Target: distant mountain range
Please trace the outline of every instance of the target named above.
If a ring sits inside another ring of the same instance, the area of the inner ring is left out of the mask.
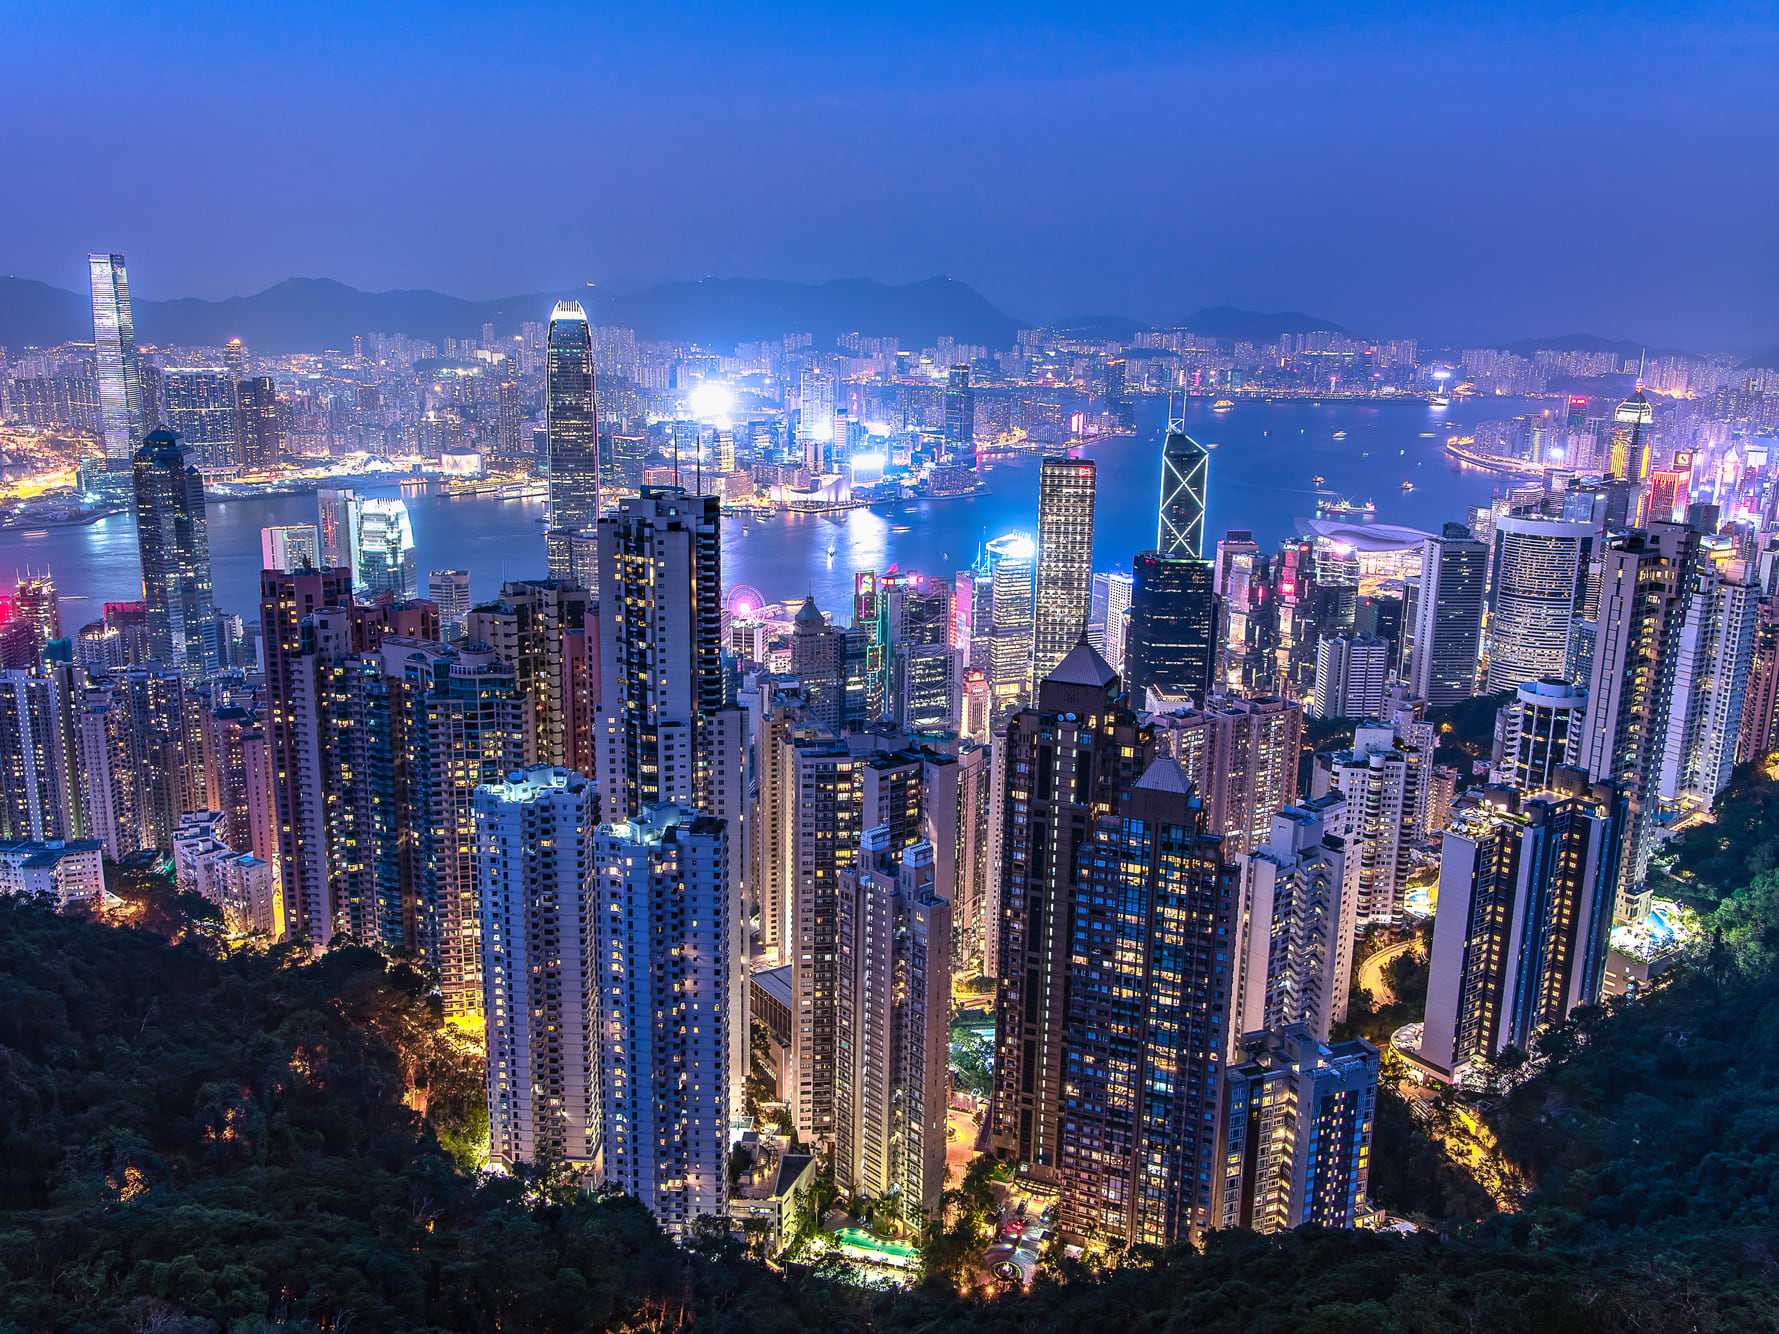
[[[355,333],[399,333],[441,344],[445,338],[479,338],[485,323],[500,337],[512,336],[525,322],[546,320],[558,299],[580,300],[594,323],[634,329],[640,338],[698,342],[720,347],[808,332],[817,346],[830,348],[843,332],[895,337],[907,350],[933,346],[942,335],[995,350],[1010,348],[1024,322],[1009,316],[963,281],[940,277],[902,285],[850,278],[814,284],[752,279],[713,279],[663,283],[622,295],[593,287],[473,301],[423,289],[364,292],[330,279],[290,278],[252,296],[213,301],[190,298],[134,302],[138,341],[159,346],[218,346],[235,337],[269,355],[348,348]],[[89,297],[26,278],[0,277],[0,346],[14,350],[92,339]],[[1194,333],[1263,345],[1289,333],[1324,331],[1359,336],[1333,321],[1298,312],[1257,312],[1227,305],[1198,309],[1179,323]],[[1574,334],[1507,343],[1505,350],[1525,355],[1544,349],[1612,352],[1623,358],[1693,354],[1681,350]],[[1056,321],[1050,326],[1089,340],[1127,342],[1152,326],[1122,315],[1079,315]],[[1743,363],[1779,368],[1779,347]]]
[[[837,280],[815,285],[763,280],[717,279],[659,284],[627,295],[591,288],[473,302],[422,289],[368,293],[328,279],[289,278],[258,294],[212,302],[193,298],[133,303],[138,342],[166,346],[216,346],[238,337],[258,351],[274,354],[348,348],[353,334],[398,333],[438,343],[449,338],[479,338],[486,322],[500,338],[516,334],[524,322],[547,320],[557,299],[579,299],[595,324],[633,328],[640,338],[697,341],[722,347],[803,332],[825,347],[846,331],[897,337],[908,348],[932,347],[941,336],[1001,350],[1013,345],[1020,322],[1003,313],[965,283],[942,277],[897,286],[866,280]],[[0,278],[0,344],[14,349],[92,339],[89,297],[28,279]]]

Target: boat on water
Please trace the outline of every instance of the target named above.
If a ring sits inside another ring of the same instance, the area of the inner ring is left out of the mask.
[[[1369,521],[1377,516],[1377,508],[1374,502],[1369,500],[1361,504],[1339,497],[1335,497],[1317,502],[1317,516],[1326,519],[1357,519],[1363,521]]]
[[[1206,443],[1206,449],[1218,449],[1220,442],[1210,441]]]
[[[1437,408],[1445,408],[1450,406],[1451,402],[1451,398],[1441,395],[1430,399],[1430,405]]]
[[[1333,433],[1333,439],[1338,440],[1345,439],[1348,433],[1344,429]]]
[[[1415,489],[1415,485],[1411,480],[1405,479],[1401,484],[1401,489],[1404,493],[1411,492]]]
[[[906,525],[892,525],[891,530],[892,533],[905,533],[910,531],[910,527]]]
[[[1212,406],[1213,412],[1222,412],[1230,410],[1236,406],[1233,401],[1225,398],[1215,401]]]
[[[1313,485],[1318,488],[1322,488],[1325,483],[1325,477],[1321,475],[1314,475],[1312,478]]]

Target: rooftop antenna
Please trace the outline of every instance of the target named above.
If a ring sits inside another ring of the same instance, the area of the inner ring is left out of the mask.
[[[1646,367],[1646,348],[1640,351],[1639,371],[1637,376],[1636,387],[1640,391],[1644,386],[1644,379]]]

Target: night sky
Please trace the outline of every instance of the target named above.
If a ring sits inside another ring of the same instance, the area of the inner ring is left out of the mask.
[[[140,295],[218,297],[256,291],[288,275],[333,277],[367,289],[426,286],[473,298],[559,288],[591,279],[623,290],[670,277],[959,277],[1023,320],[1106,312],[1170,322],[1205,304],[1305,310],[1367,333],[1470,340],[1577,331],[1745,352],[1779,343],[1779,27],[1772,4],[1382,6],[1361,14],[1341,5],[880,4],[538,5],[0,5],[0,122],[8,128],[0,270],[79,289],[87,250],[123,250]]]

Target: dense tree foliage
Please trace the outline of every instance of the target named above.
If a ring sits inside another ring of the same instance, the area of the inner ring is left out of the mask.
[[[179,1334],[247,1334],[268,1328],[439,1331],[721,1329],[727,1334],[983,1334],[1284,1331],[1702,1332],[1779,1328],[1779,874],[1752,866],[1753,850],[1779,836],[1779,801],[1765,780],[1748,774],[1723,809],[1756,811],[1707,880],[1695,864],[1689,876],[1713,937],[1710,953],[1639,1000],[1584,1013],[1539,1041],[1543,1070],[1488,1108],[1441,1106],[1415,1116],[1392,1094],[1380,1107],[1373,1188],[1390,1209],[1440,1221],[1419,1235],[1305,1232],[1289,1236],[1213,1235],[1204,1249],[1124,1253],[1097,1274],[1066,1264],[1022,1295],[960,1297],[991,1210],[986,1165],[949,1196],[922,1285],[903,1296],[858,1291],[817,1270],[769,1271],[717,1228],[674,1247],[635,1201],[578,1191],[557,1172],[476,1180],[452,1156],[476,1140],[474,1078],[423,973],[365,950],[341,949],[311,963],[282,952],[225,956],[198,933],[178,944],[0,899],[0,1331],[164,1330]],[[1518,1211],[1495,1215],[1475,1176],[1440,1154],[1438,1116],[1487,1117],[1499,1145],[1500,1167],[1533,1183]],[[1406,962],[1388,981],[1409,991],[1422,982]]]

